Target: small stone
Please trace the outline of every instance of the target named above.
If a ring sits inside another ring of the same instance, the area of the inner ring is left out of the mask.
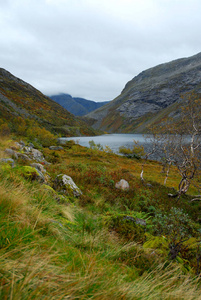
[[[63,150],[63,147],[61,146],[50,146],[49,149],[52,150]]]
[[[129,185],[127,181],[123,179],[120,180],[120,181],[115,184],[115,187],[118,189],[125,190],[129,190]]]
[[[136,224],[143,225],[141,226],[146,226],[146,221],[142,219],[138,218],[135,219]]]

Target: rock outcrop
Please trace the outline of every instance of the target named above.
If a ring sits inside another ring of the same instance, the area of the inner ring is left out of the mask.
[[[94,128],[105,130],[109,132],[141,132],[146,130],[146,126],[155,120],[159,116],[161,112],[168,114],[172,113],[173,115],[177,113],[178,108],[183,100],[182,98],[187,92],[194,91],[197,93],[201,93],[201,53],[197,54],[197,55],[187,58],[180,59],[154,67],[142,72],[127,83],[121,94],[115,99],[103,107],[87,115],[87,117],[93,119],[94,125],[93,123]]]
[[[83,194],[82,193],[81,191],[76,185],[71,177],[64,174],[61,174],[57,176],[54,182],[54,189],[62,193],[69,195],[73,194],[73,196],[78,197]]]

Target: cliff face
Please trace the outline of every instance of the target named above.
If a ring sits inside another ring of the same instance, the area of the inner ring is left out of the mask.
[[[85,134],[90,135],[94,135],[94,130],[90,128],[87,124],[70,113],[61,106],[51,99],[43,94],[32,86],[31,85],[16,77],[4,69],[0,68],[0,122],[12,123],[13,118],[31,119],[43,126],[47,129],[54,132],[59,132],[63,135],[80,135]]]
[[[197,55],[187,58],[180,59],[154,67],[142,72],[127,83],[121,94],[110,103],[102,108],[86,116],[93,119],[94,119],[94,128],[100,128],[112,132],[129,132],[136,131],[140,132],[146,130],[146,126],[154,121],[161,113],[174,113],[174,110],[178,108],[184,94],[190,91],[201,93],[201,53],[197,54]]]

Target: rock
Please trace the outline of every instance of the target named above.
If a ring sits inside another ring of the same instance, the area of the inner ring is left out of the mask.
[[[123,179],[120,180],[120,181],[115,184],[115,187],[118,189],[125,190],[129,190],[129,185],[127,181]]]
[[[22,166],[20,169],[20,173],[26,178],[32,180],[36,180],[40,182],[45,182],[45,178],[43,174],[40,171],[33,167],[29,166]]]
[[[29,147],[32,148],[34,148],[34,145],[31,143],[29,143]]]
[[[50,177],[46,172],[47,172],[43,165],[39,163],[31,163],[33,164],[29,165],[37,170],[42,181],[43,182],[47,183],[49,181]]]
[[[125,216],[124,215],[123,220],[127,220],[130,221],[135,222],[135,218],[134,218],[130,216]]]
[[[46,173],[46,170],[42,164],[38,163],[32,163],[31,166],[35,168],[39,171],[43,173]]]
[[[127,220],[133,222],[134,222],[139,225],[144,226],[146,226],[146,221],[142,219],[138,218],[136,218],[129,216],[125,216],[124,215],[123,220]]]
[[[65,149],[61,146],[50,146],[49,149],[52,150],[62,150]]]
[[[29,153],[33,150],[31,149],[33,148],[25,146],[24,149],[23,147],[24,152]]]
[[[40,162],[45,161],[45,160],[42,153],[40,151],[36,149],[31,149],[31,153],[33,157],[34,160],[35,158],[35,160]]]
[[[178,118],[181,112],[179,108],[175,110],[175,106],[180,107],[181,100],[183,102],[182,96],[190,91],[194,91],[199,94],[201,90],[201,78],[200,74],[201,66],[201,52],[191,57],[179,59],[150,68],[142,72],[129,81],[119,96],[100,109],[93,111],[87,115],[87,118],[93,119],[93,128],[111,132],[131,132],[131,128],[138,132],[146,132],[149,125],[156,121],[156,115],[161,116],[161,112],[165,118],[166,117]],[[113,122],[109,122],[107,121],[113,117]],[[167,112],[166,107],[169,107]],[[175,102],[177,106],[173,105]]]
[[[21,146],[25,147],[25,143],[21,140],[19,143]]]
[[[5,149],[5,152],[9,155],[15,158],[16,159],[18,159],[18,156],[16,152],[12,149]]]
[[[64,174],[61,174],[57,176],[54,182],[54,186],[53,187],[54,189],[64,193],[67,194],[71,194],[71,193],[76,197],[78,197],[83,194],[82,193],[80,189],[78,188],[74,182],[71,177]]]
[[[142,219],[138,218],[135,219],[136,224],[143,225],[141,226],[146,226],[146,221]]]
[[[20,158],[25,161],[30,161],[31,160],[28,155],[21,153],[18,152],[17,154],[19,159]]]
[[[1,161],[2,162],[6,163],[12,166],[13,168],[15,163],[13,159],[9,158],[2,158]]]
[[[15,150],[20,150],[24,147],[20,144],[21,143],[15,142],[15,146],[12,147],[14,151]]]

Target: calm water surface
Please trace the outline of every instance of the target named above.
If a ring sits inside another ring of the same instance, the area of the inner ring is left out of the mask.
[[[119,147],[123,146],[132,148],[134,144],[134,140],[139,142],[139,144],[144,146],[146,150],[149,143],[149,139],[146,139],[147,135],[145,136],[141,134],[106,134],[104,135],[97,136],[83,137],[76,137],[64,138],[60,138],[61,141],[69,140],[73,140],[80,144],[82,146],[89,147],[89,141],[90,141],[94,140],[95,144],[100,144],[105,147],[105,146],[109,146],[112,150],[113,152],[118,153]]]

